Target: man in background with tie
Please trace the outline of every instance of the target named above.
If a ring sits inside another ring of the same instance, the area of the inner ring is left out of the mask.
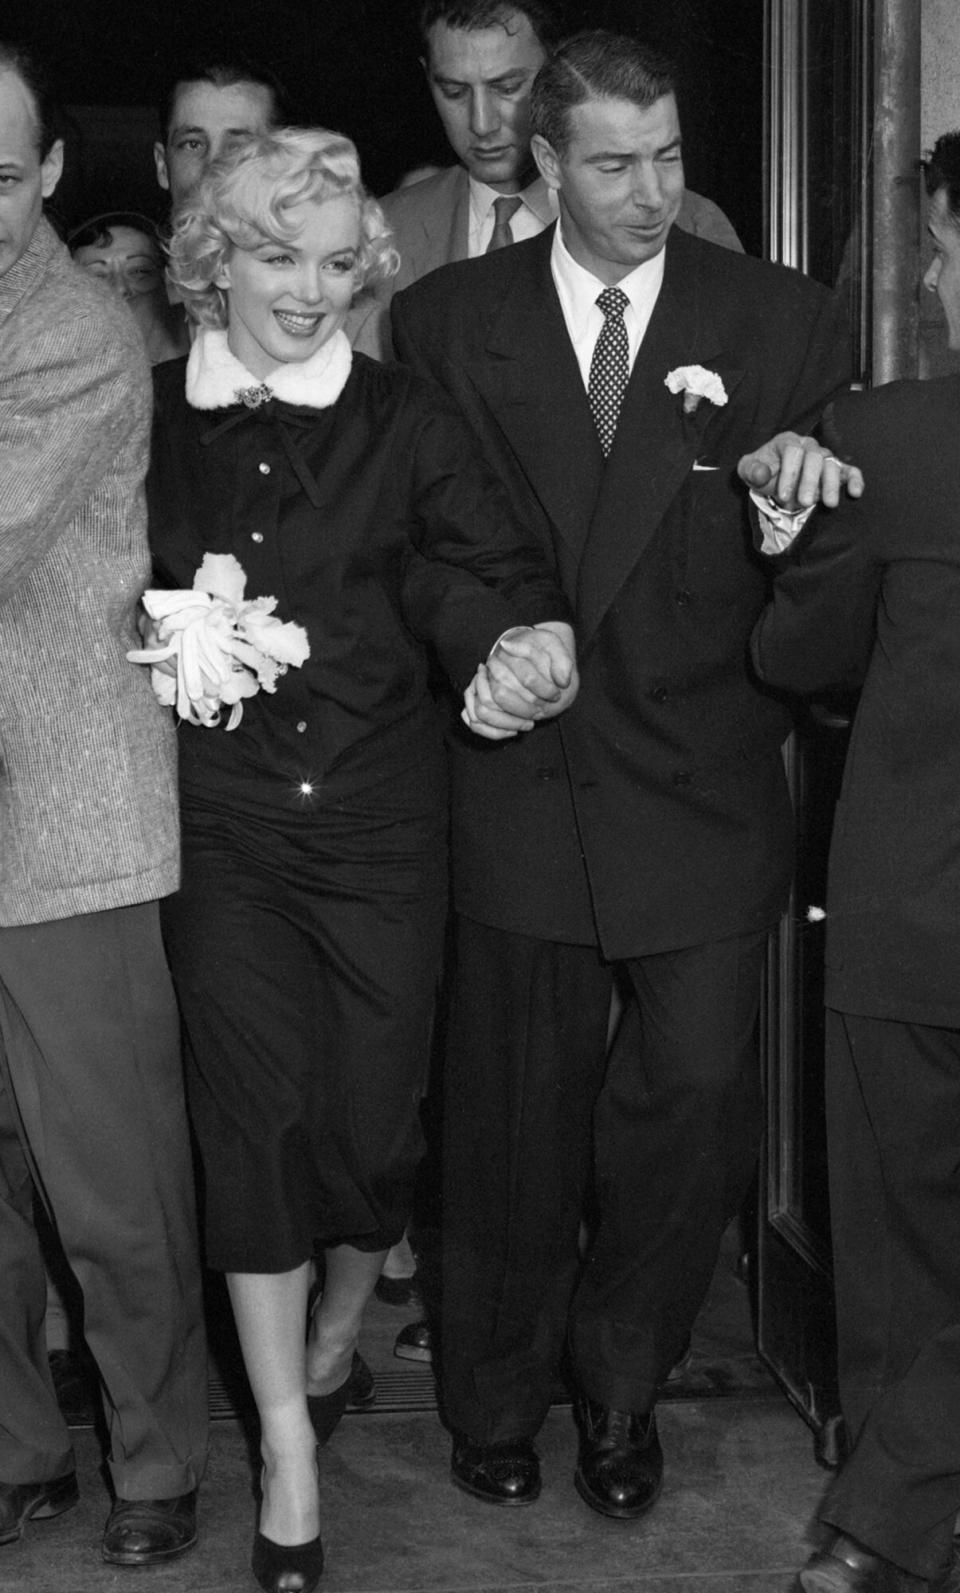
[[[386,196],[381,202],[401,257],[400,273],[380,290],[381,303],[441,265],[477,256],[537,235],[557,219],[556,195],[538,171],[530,149],[529,101],[533,80],[561,33],[557,17],[547,0],[426,0],[418,16],[424,53],[422,60],[433,100],[458,164]],[[741,245],[730,222],[713,202],[695,193],[685,193],[677,220],[682,228],[739,251]],[[384,347],[373,351],[367,340],[355,344],[366,351],[389,356],[389,326],[383,321]]]
[[[683,1348],[713,1272],[721,1235],[753,1175],[761,1119],[755,1022],[766,937],[786,903],[794,830],[779,750],[790,719],[750,673],[746,644],[767,592],[736,463],[787,427],[806,433],[847,378],[846,339],[828,292],[807,280],[680,231],[684,187],[679,118],[669,64],[629,39],[596,30],[567,41],[541,69],[532,91],[533,156],[559,207],[559,226],[523,243],[435,272],[393,300],[397,354],[448,389],[553,561],[578,617],[581,696],[566,716],[536,724],[536,705],[491,661],[471,701],[471,718],[490,738],[453,737],[453,851],[456,951],[445,1081],[442,1381],[455,1484],[491,1504],[523,1505],[541,1490],[535,1443],[566,1343],[577,1383],[581,1450],[575,1485],[588,1506],[614,1520],[637,1517],[657,1499],[663,1466],[654,1413],[658,1387]],[[613,978],[635,997],[641,1018],[606,1055]],[[581,1272],[577,1232],[592,1169],[598,1213],[591,1250]],[[765,469],[744,458],[743,479],[765,479]],[[774,483],[782,497],[799,455]]]

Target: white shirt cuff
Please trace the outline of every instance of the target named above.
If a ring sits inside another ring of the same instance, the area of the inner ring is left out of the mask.
[[[762,541],[760,550],[764,555],[773,556],[787,552],[813,512],[816,505],[792,511],[783,508],[773,499],[751,488],[750,497],[758,511]]]

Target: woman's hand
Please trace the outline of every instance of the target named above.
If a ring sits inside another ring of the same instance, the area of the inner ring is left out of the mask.
[[[491,740],[507,739],[534,728],[536,723],[564,712],[576,698],[578,683],[572,627],[563,622],[545,622],[535,627],[517,627],[505,633],[494,646],[485,664],[480,665],[465,694],[462,720],[475,733]]]
[[[161,622],[156,621],[141,607],[138,613],[136,623],[144,649],[162,649],[168,645],[170,639]],[[152,662],[150,666],[152,670],[177,680],[178,664],[176,654],[157,662]]]

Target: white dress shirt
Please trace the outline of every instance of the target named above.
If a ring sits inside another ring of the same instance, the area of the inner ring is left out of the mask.
[[[516,195],[522,203],[511,219],[510,226],[514,241],[519,242],[538,235],[557,218],[557,203],[555,194],[539,176],[529,187]],[[486,252],[494,229],[494,202],[502,196],[496,189],[469,177],[469,194],[468,257],[473,258]]]
[[[577,358],[585,388],[589,385],[590,366],[595,346],[605,319],[596,304],[597,298],[607,285],[573,259],[562,238],[562,222],[555,232],[551,255],[551,269],[568,332]],[[665,251],[661,249],[657,255],[632,270],[615,284],[628,296],[629,303],[623,312],[629,345],[629,368],[631,372],[661,288],[664,274]]]

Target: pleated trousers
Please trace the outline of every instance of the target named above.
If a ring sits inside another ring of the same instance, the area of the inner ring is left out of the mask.
[[[115,1491],[125,1498],[168,1498],[196,1487],[204,1467],[207,1443],[206,1353],[192,1177],[180,1060],[178,1015],[160,940],[156,902],[36,925],[0,929],[0,1353],[0,1481],[20,1484],[59,1475],[73,1466],[70,1437],[55,1400],[44,1343],[45,1270],[33,1216],[34,1193],[45,1202],[83,1296],[84,1334],[99,1369],[110,1446],[108,1460]]]

